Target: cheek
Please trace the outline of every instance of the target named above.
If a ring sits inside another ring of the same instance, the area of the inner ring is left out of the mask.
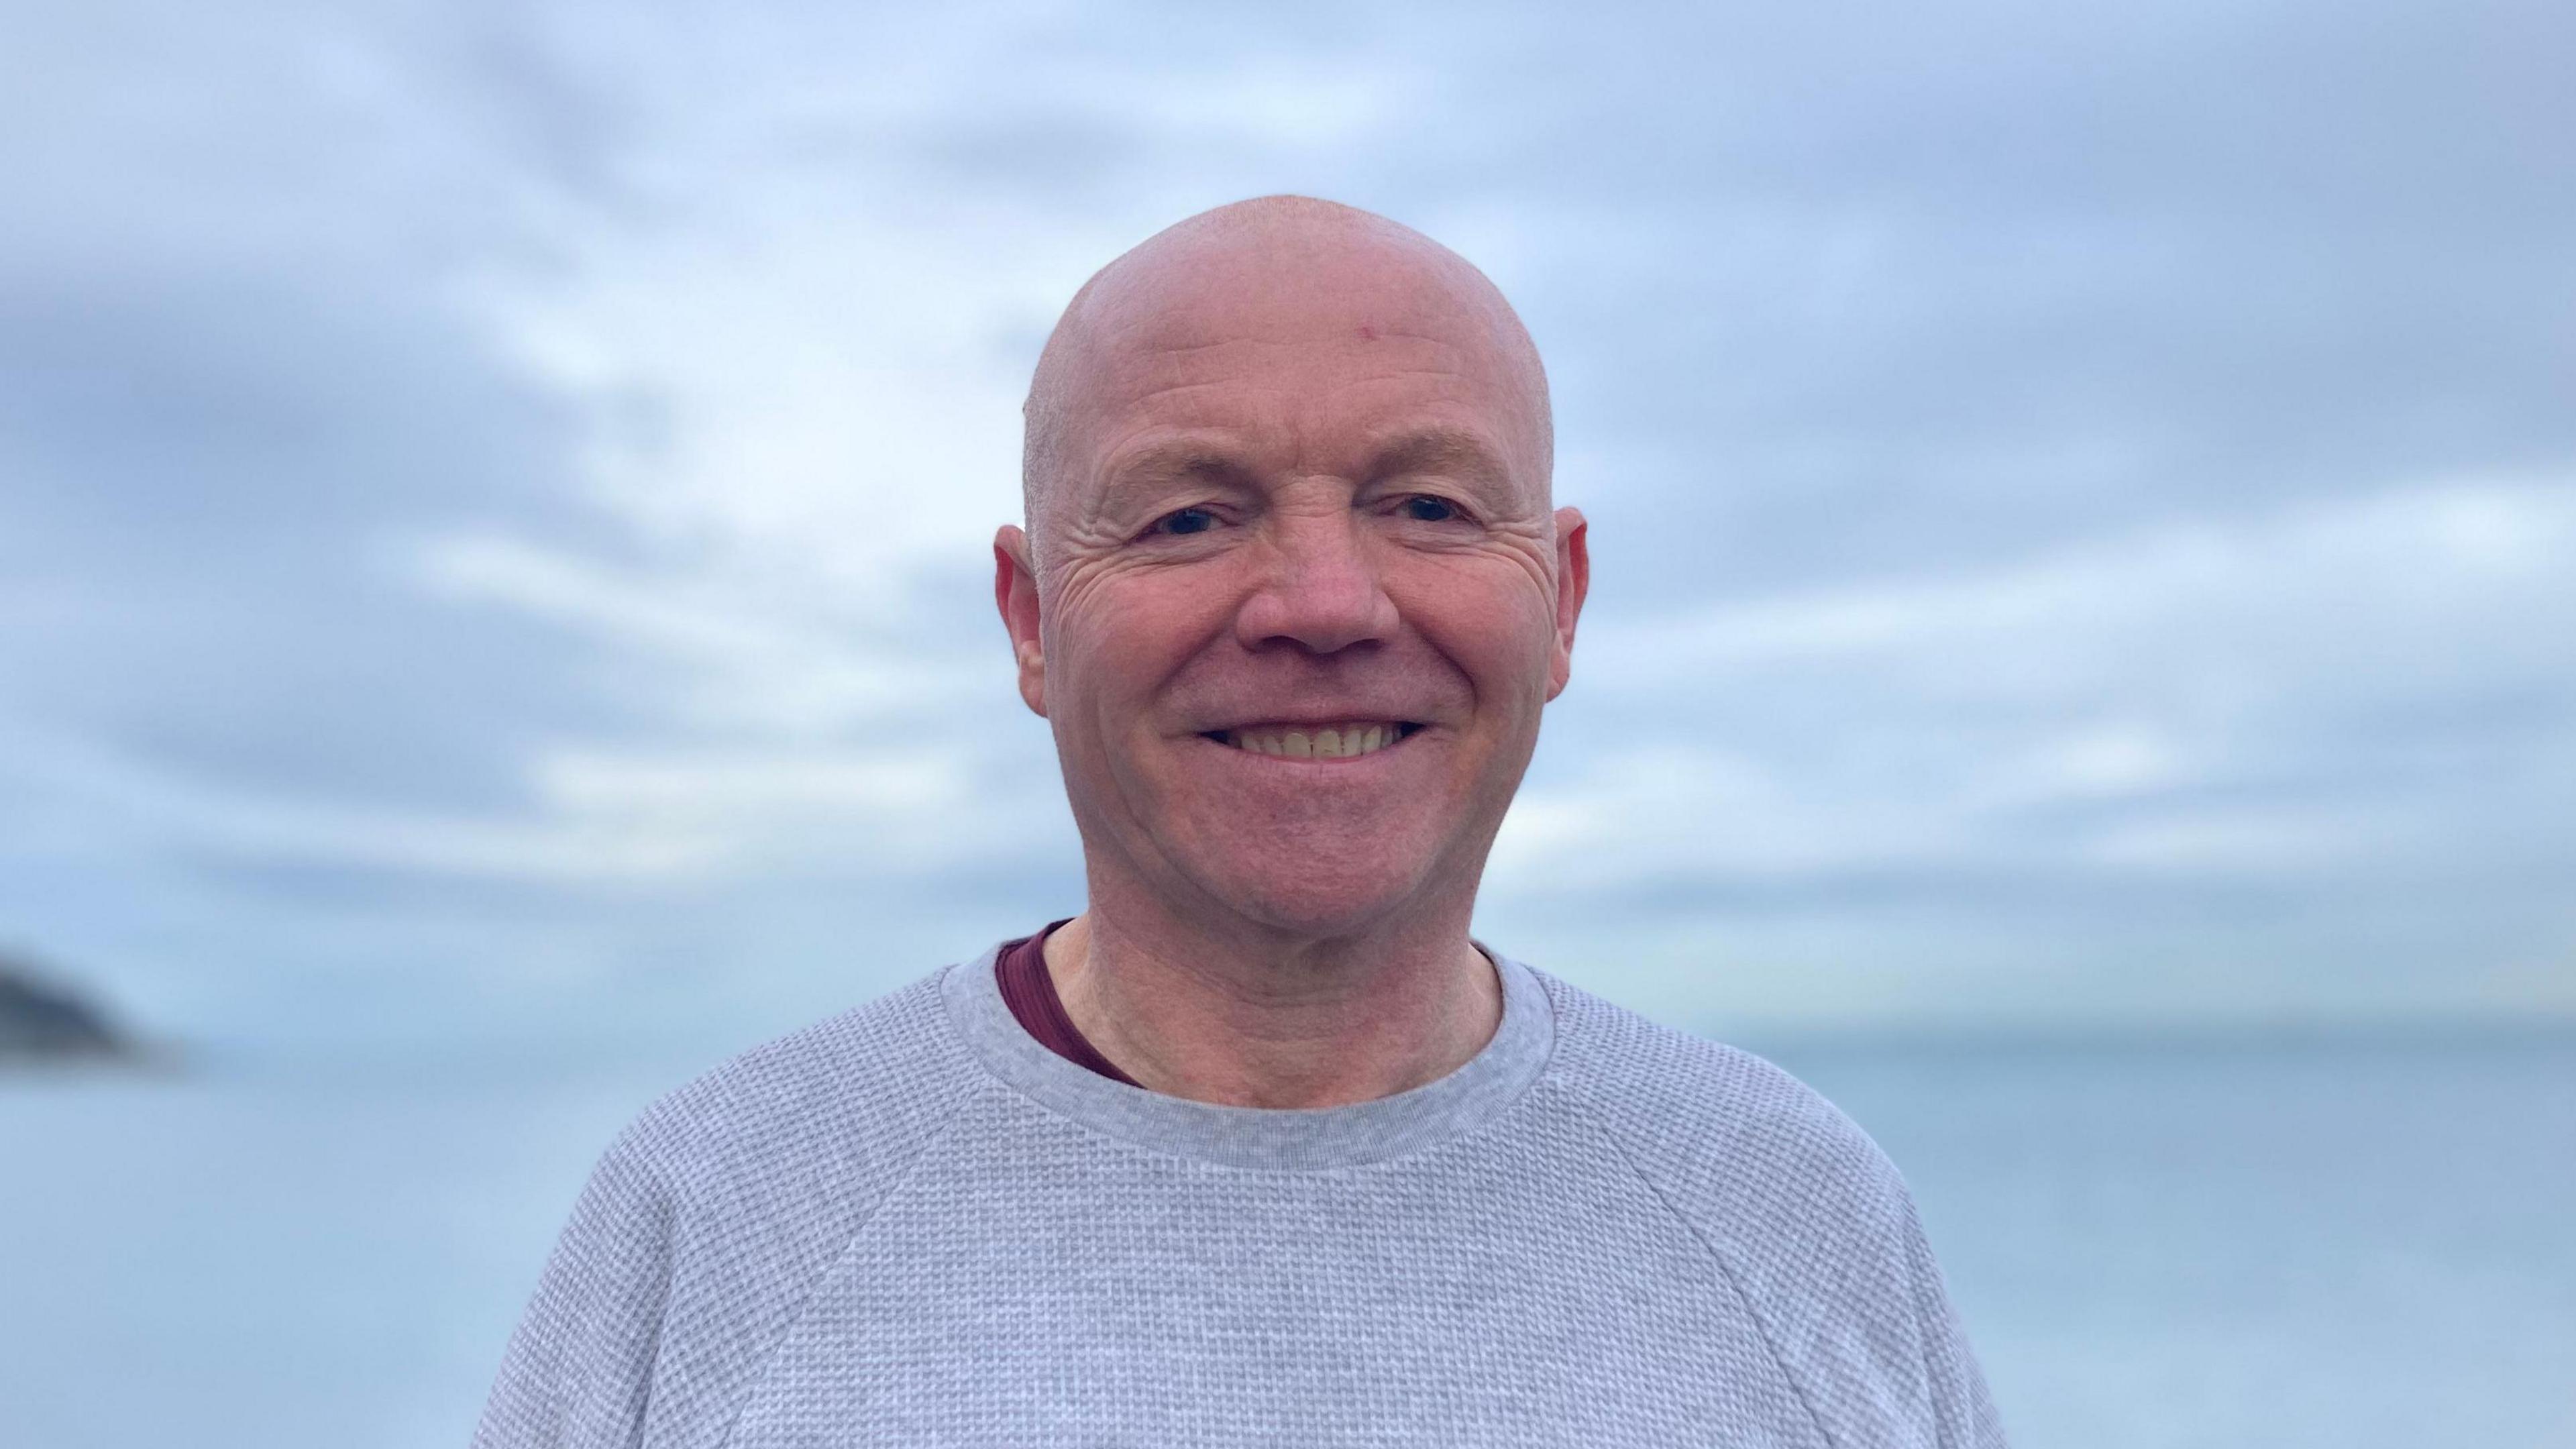
[[[1059,601],[1049,653],[1051,694],[1061,687],[1108,731],[1145,724],[1153,694],[1223,626],[1222,591],[1180,569],[1101,578],[1067,590]]]
[[[1468,676],[1476,691],[1480,712],[1542,702],[1552,666],[1553,618],[1544,593],[1533,586],[1527,570],[1511,560],[1479,559],[1474,566],[1424,569],[1395,596],[1398,608],[1424,639]]]

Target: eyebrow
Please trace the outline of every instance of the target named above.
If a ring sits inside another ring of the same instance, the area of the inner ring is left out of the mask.
[[[1447,474],[1496,486],[1508,486],[1512,474],[1495,447],[1477,432],[1453,426],[1433,425],[1401,432],[1376,444],[1362,472],[1364,482],[1412,474]],[[1151,493],[1178,482],[1193,480],[1222,484],[1247,482],[1256,472],[1233,447],[1212,438],[1182,437],[1151,444],[1116,460],[1104,475],[1101,497],[1108,501],[1139,493]]]
[[[1116,458],[1101,472],[1091,506],[1114,518],[1148,505],[1177,485],[1192,481],[1220,485],[1242,483],[1250,473],[1235,450],[1214,439],[1186,436],[1158,441]]]

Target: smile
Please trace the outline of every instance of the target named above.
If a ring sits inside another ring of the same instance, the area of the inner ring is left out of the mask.
[[[1399,742],[1424,727],[1417,723],[1394,721],[1355,721],[1324,725],[1262,725],[1206,733],[1205,738],[1248,752],[1288,758],[1341,759],[1370,754]]]

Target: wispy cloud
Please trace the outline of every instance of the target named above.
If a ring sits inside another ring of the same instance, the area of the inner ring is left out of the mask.
[[[1091,267],[1182,213],[1256,191],[1312,190],[1384,209],[1460,245],[1513,293],[1547,353],[1559,403],[1560,491],[1594,517],[1599,575],[1577,662],[1485,895],[1491,938],[1663,1011],[1809,1020],[2570,1011],[2576,822],[2576,293],[2576,209],[2541,138],[2566,132],[2565,17],[2503,2],[2433,12],[2135,7],[2065,19],[1997,3],[1903,12],[1642,10],[1604,26],[1538,7],[1232,13],[1037,4],[960,11],[762,4],[691,18],[557,1],[505,11],[199,10],[135,0],[31,20],[0,114],[0,810],[0,932],[117,976],[149,1009],[211,1021],[232,1001],[328,1000],[594,1018],[643,979],[771,1026],[1071,904],[1074,850],[1042,724],[1018,705],[988,595],[990,531],[1017,509],[1017,402],[1045,326]]]
[[[2576,804],[2557,775],[2576,751],[2551,728],[2479,740],[2459,710],[2532,711],[2554,720],[2576,699],[2576,483],[2545,481],[2445,485],[2196,520],[2070,547],[2005,567],[1604,621],[1579,643],[1581,686],[1617,705],[1618,744],[1589,739],[1568,774],[1531,792],[1506,835],[1504,860],[1523,890],[1704,869],[1758,875],[1909,863],[1954,870],[2028,862],[2242,871],[2343,869],[2361,860],[2436,860],[2497,847],[2460,807],[2542,817]],[[2505,781],[2541,793],[2516,801],[2483,794]]]

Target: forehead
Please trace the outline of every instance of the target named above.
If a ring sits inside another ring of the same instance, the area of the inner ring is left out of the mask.
[[[1113,280],[1085,325],[1073,403],[1078,479],[1161,432],[1180,430],[1231,435],[1246,449],[1294,454],[1300,464],[1321,469],[1345,465],[1346,455],[1425,428],[1484,435],[1517,471],[1529,466],[1528,453],[1544,399],[1526,343],[1481,278],[1423,260],[1366,255],[1278,260],[1240,254]]]

